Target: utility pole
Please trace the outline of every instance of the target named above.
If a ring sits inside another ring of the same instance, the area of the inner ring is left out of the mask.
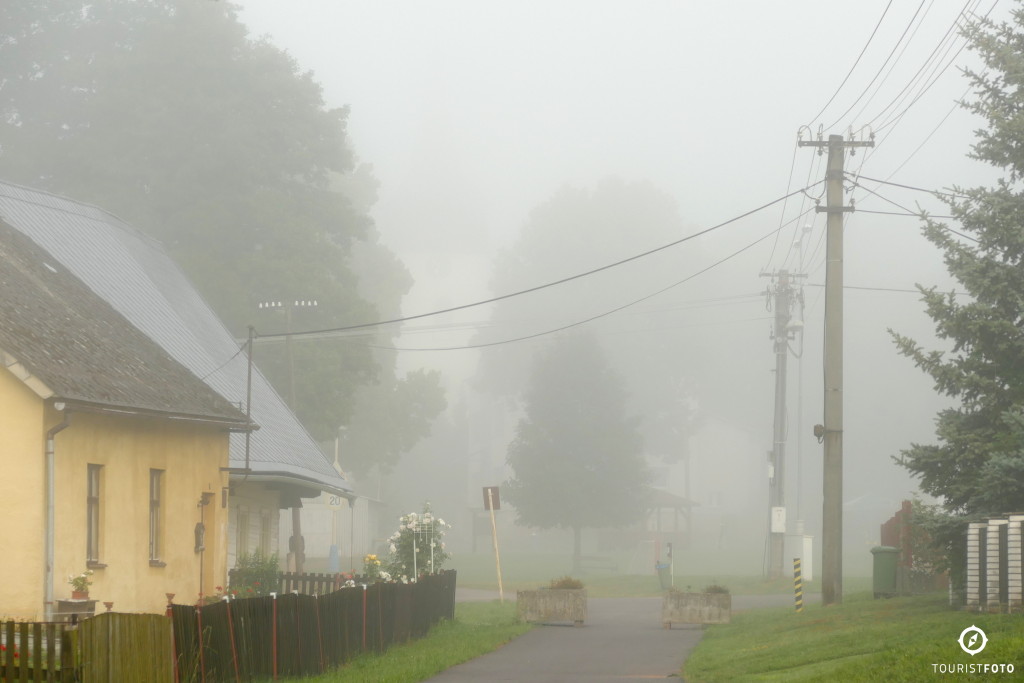
[[[257,307],[261,310],[279,309],[283,308],[286,312],[286,352],[288,360],[289,390],[289,407],[294,413],[297,409],[293,352],[292,347],[292,308],[308,308],[317,307],[318,303],[314,300],[309,301],[305,300],[301,301],[297,300],[293,303],[276,301],[260,302]],[[301,528],[301,508],[297,505],[292,507],[292,535],[289,539],[288,570],[303,574],[305,557],[305,544]]]
[[[783,270],[772,276],[777,279],[777,283],[768,289],[768,296],[774,295],[775,321],[772,337],[776,356],[773,437],[773,448],[770,454],[769,469],[770,542],[769,551],[769,578],[776,579],[783,576],[785,561],[786,506],[785,497],[785,448],[788,435],[786,420],[787,372],[789,344],[795,329],[791,321],[790,312],[793,302],[799,295],[793,286],[791,278],[803,277]]]
[[[846,140],[840,135],[830,135],[828,140],[798,140],[798,146],[811,146],[828,150],[826,182],[826,207],[816,209],[827,212],[824,359],[824,425],[815,428],[824,441],[823,478],[822,580],[822,604],[838,604],[842,602],[842,549],[843,457],[842,450],[843,416],[843,214],[854,209],[843,205],[844,153],[846,147],[874,147],[873,139],[864,141]]]

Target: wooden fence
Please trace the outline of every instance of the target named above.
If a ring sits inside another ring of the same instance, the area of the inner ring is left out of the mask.
[[[415,584],[383,583],[340,589],[325,595],[289,594],[222,601],[204,606],[172,605],[174,653],[180,682],[212,683],[263,680],[268,678],[309,676],[336,668],[361,652],[383,652],[392,644],[423,636],[440,619],[454,617],[455,571],[446,571],[436,575],[424,576]]]
[[[1024,515],[1009,515],[1002,518],[995,518],[982,522],[970,523],[967,530],[966,577],[965,608],[971,611],[981,611],[1018,613],[1024,610],[1024,530]]]
[[[138,614],[105,613],[83,620],[78,624],[0,622],[0,683],[28,682],[95,683],[114,681],[144,681],[148,683],[205,683],[254,681],[321,673],[341,665],[361,652],[383,652],[392,644],[423,636],[439,619],[454,618],[455,571],[422,577],[416,584],[377,584],[340,589],[325,595],[292,594],[221,601],[207,606],[170,605],[170,616]]]
[[[75,680],[74,648],[71,643],[72,635],[69,625],[57,623],[32,623],[0,622],[0,682],[29,681],[63,682]]]

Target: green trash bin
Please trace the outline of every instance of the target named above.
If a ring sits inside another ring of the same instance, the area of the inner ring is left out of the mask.
[[[672,586],[671,564],[666,563],[656,563],[656,569],[658,573],[661,589],[663,590],[669,590]]]
[[[899,548],[887,546],[877,546],[870,549],[873,556],[873,592],[875,598],[884,597],[891,597],[898,594],[897,569],[900,552]]]

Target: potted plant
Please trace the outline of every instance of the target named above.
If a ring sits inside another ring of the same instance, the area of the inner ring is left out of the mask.
[[[517,609],[520,619],[530,622],[546,623],[561,622],[571,622],[576,626],[582,626],[587,616],[587,593],[581,581],[572,577],[565,576],[551,581],[548,587],[535,590],[527,590],[517,591]]]
[[[89,587],[92,583],[90,578],[93,574],[92,569],[88,569],[76,576],[69,576],[68,582],[72,587],[72,599],[79,600],[89,599]]]
[[[727,587],[713,584],[706,587],[703,592],[684,592],[672,589],[666,592],[663,599],[662,612],[663,627],[670,629],[673,623],[687,623],[710,624],[729,623],[731,614],[731,595]]]

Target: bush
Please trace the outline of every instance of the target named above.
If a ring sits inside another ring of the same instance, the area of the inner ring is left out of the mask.
[[[580,580],[567,575],[550,581],[549,587],[552,589],[582,589],[584,585],[581,580]]]
[[[717,584],[712,584],[705,587],[703,593],[725,594],[729,594],[730,592],[728,588]]]
[[[403,577],[414,580],[420,575],[439,572],[443,564],[450,556],[445,550],[443,538],[446,529],[451,527],[444,520],[433,516],[428,502],[422,514],[413,512],[399,518],[399,529],[389,539],[390,556],[387,572],[393,579],[400,581]]]
[[[235,567],[231,574],[231,584],[229,592],[233,597],[250,597],[268,595],[273,592],[279,592],[279,562],[277,553],[267,557],[257,552],[238,556]]]

